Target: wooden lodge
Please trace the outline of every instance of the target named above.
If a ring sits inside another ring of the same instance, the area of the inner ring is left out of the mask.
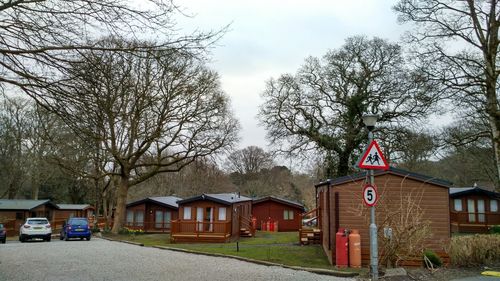
[[[165,197],[150,197],[128,203],[126,206],[126,218],[125,227],[136,230],[142,230],[145,232],[170,232],[172,220],[176,220],[178,217],[178,206],[177,201],[182,200],[182,198],[171,196]]]
[[[429,231],[424,241],[424,248],[433,250],[447,260],[444,248],[449,242],[450,234],[449,200],[448,194],[451,183],[438,179],[390,167],[388,171],[375,171],[374,177],[379,196],[376,207],[376,222],[378,229],[378,234],[379,255],[383,255],[383,239],[390,239],[383,234],[396,233],[402,225],[401,221],[408,220],[412,223],[427,222],[426,227]],[[357,174],[325,181],[315,185],[317,197],[318,215],[318,226],[322,234],[322,246],[330,262],[335,266],[336,254],[336,234],[340,228],[357,229],[361,236],[361,252],[363,265],[368,265],[370,259],[369,252],[369,233],[370,213],[369,208],[363,203],[362,190],[366,182],[366,171]],[[417,224],[417,228],[422,226]]]
[[[494,225],[500,225],[500,213],[499,209],[500,193],[494,192],[478,187],[466,187],[462,188],[450,188],[449,192],[450,208],[451,232],[476,233],[486,233]]]
[[[204,194],[178,201],[179,209],[179,219],[172,221],[171,238],[171,242],[227,242],[240,236],[253,236],[254,230],[251,219],[252,206],[252,202],[251,198],[232,193],[221,193],[219,194]]]
[[[289,200],[272,196],[270,196],[257,199],[252,201],[252,214],[256,219],[256,223],[257,229],[262,230],[265,228],[265,224],[270,223],[275,223],[277,227],[277,231],[298,231],[301,227],[301,215],[305,209],[302,204]]]
[[[55,213],[58,207],[49,200],[35,200],[13,199],[0,199],[0,220],[5,226],[8,236],[19,235],[19,227],[24,223],[26,218],[33,217],[45,217],[54,225]]]

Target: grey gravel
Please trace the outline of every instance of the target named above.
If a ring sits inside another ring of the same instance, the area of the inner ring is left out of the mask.
[[[234,259],[190,254],[133,245],[99,239],[94,239],[90,241],[62,241],[21,243],[10,241],[6,244],[0,245],[0,280],[17,281],[50,281],[55,280],[90,281],[161,280],[228,280],[235,281],[258,280],[284,280],[288,281],[299,280],[338,280],[347,281],[356,279],[330,276],[272,266],[259,265]]]

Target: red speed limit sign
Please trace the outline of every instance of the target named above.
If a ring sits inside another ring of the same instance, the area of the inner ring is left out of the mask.
[[[363,189],[363,198],[364,202],[366,205],[371,207],[376,205],[378,198],[378,194],[375,185],[367,184],[366,184]]]

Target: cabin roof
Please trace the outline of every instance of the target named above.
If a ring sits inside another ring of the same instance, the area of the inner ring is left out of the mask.
[[[272,201],[280,203],[297,208],[301,209],[302,211],[305,209],[303,204],[290,200],[273,196],[266,196],[268,197],[257,198],[259,199],[254,199],[252,203],[255,204],[264,203],[262,202],[268,201]]]
[[[450,188],[449,193],[451,198],[459,197],[459,196],[476,194],[480,195],[484,195],[491,198],[500,198],[500,193],[487,190],[483,188],[477,187],[457,187],[455,188]]]
[[[134,201],[128,203],[126,207],[129,207],[137,205],[148,202],[154,203],[163,206],[177,209],[178,207],[177,201],[179,201],[183,199],[175,196],[166,196],[164,197],[149,197]]]
[[[211,201],[219,203],[226,205],[231,205],[235,203],[238,203],[252,200],[251,198],[233,193],[220,193],[216,194],[204,194],[188,198],[177,202],[179,204],[183,204],[192,202],[196,201],[205,200]]]
[[[427,183],[429,183],[443,187],[448,188],[452,187],[452,183],[446,180],[441,179],[434,177],[429,176],[393,167],[391,167],[387,170],[374,170],[374,176],[389,174],[395,175]],[[355,174],[327,180],[319,183],[314,186],[317,187],[328,185],[333,186],[362,179],[366,177],[367,173],[364,171]]]
[[[88,208],[94,209],[92,208],[94,207],[89,204],[57,204],[57,206],[59,209],[66,210],[81,210],[90,209]]]
[[[40,206],[43,205],[47,204],[57,209],[59,207],[58,206],[52,203],[49,199],[43,200],[38,200],[16,199],[0,199],[0,210],[31,210]]]

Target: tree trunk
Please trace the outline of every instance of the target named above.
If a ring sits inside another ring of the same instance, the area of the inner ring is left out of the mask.
[[[500,190],[500,124],[498,106],[498,100],[496,94],[496,79],[491,78],[486,80],[486,96],[487,100],[486,111],[488,115],[491,132],[492,142],[495,155],[495,162],[497,175],[496,176],[496,182],[495,184],[497,191]],[[486,78],[491,77],[486,72]]]
[[[349,171],[349,161],[350,155],[352,151],[346,152],[347,151],[343,151],[343,152],[339,154],[339,164],[338,162],[336,177],[340,177],[348,175]]]
[[[112,233],[117,234],[124,224],[126,212],[126,202],[128,193],[129,183],[129,177],[123,174],[120,178],[120,182],[118,187],[116,196],[117,200],[116,204],[115,213],[112,230]]]

